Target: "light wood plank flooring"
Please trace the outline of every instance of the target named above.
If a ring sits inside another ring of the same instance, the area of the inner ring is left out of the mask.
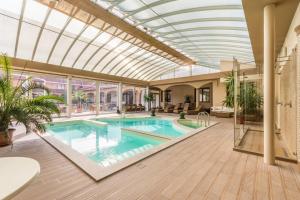
[[[80,200],[87,199],[126,199],[130,200],[139,199],[176,200],[193,199],[197,200],[202,199],[276,199],[280,200],[287,199],[295,200],[300,199],[300,165],[276,160],[276,166],[270,166],[264,165],[262,157],[233,151],[233,130],[232,119],[219,119],[221,123],[157,154],[123,170],[99,182],[94,181],[66,158],[41,139],[35,135],[28,135],[16,142],[12,150],[8,147],[0,148],[0,156],[27,156],[38,160],[41,165],[41,175],[23,191],[14,198],[28,200],[43,199],[76,199]]]
[[[244,136],[239,146],[235,147],[241,150],[248,151],[260,154],[263,154],[263,131],[255,130],[249,130]],[[291,153],[281,135],[280,134],[276,134],[274,138],[275,140],[275,155],[278,157],[293,160],[297,160],[296,156]]]

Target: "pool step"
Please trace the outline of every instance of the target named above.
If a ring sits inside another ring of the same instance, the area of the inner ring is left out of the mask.
[[[112,165],[117,163],[117,162],[125,160],[125,159],[130,158],[136,155],[137,154],[142,153],[154,147],[153,145],[149,144],[143,146],[142,147],[136,148],[132,150],[125,152],[119,155],[114,155],[107,158],[103,161],[102,160],[99,164],[103,166],[104,167],[108,167]]]

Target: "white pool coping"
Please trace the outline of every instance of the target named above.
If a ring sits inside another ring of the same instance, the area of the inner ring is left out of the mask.
[[[42,138],[56,149],[67,158],[75,164],[80,168],[87,174],[96,181],[99,181],[117,172],[138,162],[157,153],[178,143],[213,126],[219,123],[217,122],[211,121],[209,127],[203,127],[196,129],[189,128],[182,125],[177,122],[177,118],[169,116],[157,116],[165,119],[169,119],[173,120],[175,127],[183,130],[188,131],[185,135],[177,138],[172,138],[151,133],[134,129],[126,128],[121,129],[129,131],[133,134],[137,134],[157,139],[165,142],[155,147],[138,154],[134,156],[121,161],[119,161],[115,164],[105,167],[98,164],[82,154],[76,151],[66,144],[55,138],[55,137],[48,133],[39,134]],[[101,126],[105,126],[106,123],[95,121],[90,119],[102,118],[106,118],[104,116],[98,117],[91,117],[81,119],[77,118],[73,118],[63,120],[61,119],[56,121],[55,123],[59,123],[82,121],[86,121]],[[132,116],[128,115],[127,118],[139,118],[150,117],[146,115],[139,117],[135,115]],[[109,116],[108,118],[114,118],[116,117]]]

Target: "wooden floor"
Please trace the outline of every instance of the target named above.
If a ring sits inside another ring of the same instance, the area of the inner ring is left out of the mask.
[[[263,140],[264,134],[263,136],[263,131],[257,130],[249,130],[244,136],[242,140],[239,145],[236,148],[241,150],[248,151],[256,153],[263,154]],[[276,134],[274,138],[275,140],[275,155],[278,157],[291,160],[297,160],[296,156],[291,153],[281,135],[282,134]]]
[[[295,200],[300,199],[300,165],[277,161],[275,166],[264,165],[262,157],[237,152],[232,150],[233,144],[233,127],[232,120],[224,120],[219,124],[178,144],[136,164],[99,182],[95,182],[66,158],[41,139],[34,135],[26,136],[16,143],[13,149],[5,148],[0,148],[0,156],[26,156],[31,157],[39,161],[41,165],[41,173],[37,180],[14,198],[27,200],[44,199],[76,199],[80,200],[87,199],[126,199],[130,200],[139,199],[155,199],[162,200],[169,199],[176,200],[193,199],[197,200],[202,199],[276,199],[280,200],[287,199]]]

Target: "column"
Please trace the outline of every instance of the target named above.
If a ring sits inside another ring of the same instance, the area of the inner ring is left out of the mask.
[[[199,88],[196,88],[196,98],[195,96],[196,104],[196,108],[199,107]]]
[[[122,112],[122,83],[120,82],[118,86],[118,107],[120,112]]]
[[[296,54],[297,52],[296,59],[296,64],[297,70],[296,68],[297,73],[296,78],[296,92],[297,98],[296,102],[297,116],[297,125],[296,123],[297,131],[297,151],[298,161],[300,161],[300,25],[298,25],[295,29],[295,31],[297,35],[297,41]]]
[[[71,117],[72,109],[72,76],[68,76],[67,79],[67,117]]]
[[[28,85],[30,81],[31,83],[32,79],[30,76],[30,74],[28,75],[24,78],[28,79],[25,84]],[[27,92],[27,96],[31,99],[33,98],[33,91],[31,90]]]
[[[96,115],[99,115],[100,111],[100,82],[98,81],[96,81],[96,97],[95,101],[96,105]]]
[[[133,104],[136,104],[136,90],[134,86],[133,91]]]
[[[145,111],[149,111],[150,105],[151,102],[146,102],[145,107]],[[149,96],[149,86],[146,87],[145,95]]]
[[[162,100],[163,103],[162,108],[164,109],[165,108],[165,104],[166,92],[167,91],[163,90],[163,102]]]
[[[274,118],[275,112],[274,114],[275,98],[275,75],[274,77],[275,71],[275,61],[274,63],[275,57],[275,50],[274,46],[275,32],[275,19],[274,15],[275,9],[275,4],[269,4],[264,7],[264,162],[267,164],[275,164],[274,147],[275,121]]]

